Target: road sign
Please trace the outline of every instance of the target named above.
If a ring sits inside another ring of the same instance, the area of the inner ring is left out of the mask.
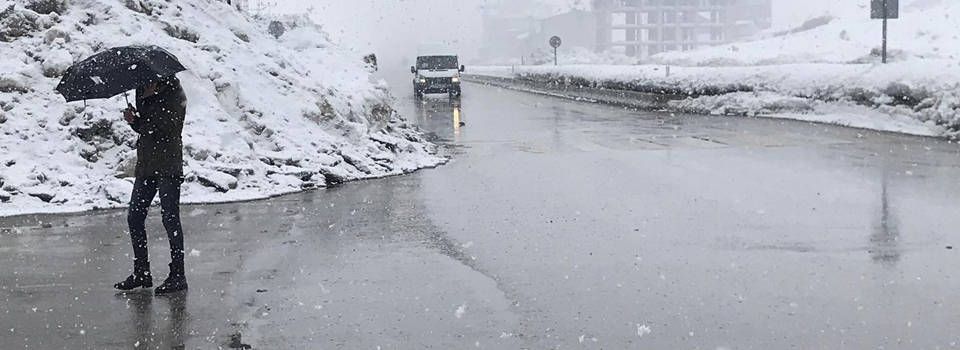
[[[887,63],[888,25],[888,19],[899,19],[899,0],[871,0],[871,18],[876,19],[883,19],[882,40],[882,63]]]
[[[871,0],[871,19],[899,19],[899,0]]]
[[[553,47],[554,51],[555,65],[558,65],[557,50],[560,46],[561,46],[562,42],[561,38],[558,36],[554,36],[550,38],[549,43],[551,47]]]
[[[555,49],[560,47],[562,43],[562,42],[561,38],[557,36],[552,36],[554,37],[551,37],[549,42],[552,48],[553,47]]]

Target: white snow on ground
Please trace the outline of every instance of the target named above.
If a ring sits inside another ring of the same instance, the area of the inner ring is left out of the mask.
[[[960,137],[960,0],[902,0],[901,19],[891,20],[890,42],[891,64],[881,65],[878,51],[881,21],[869,19],[869,0],[852,0],[826,10],[823,14],[796,28],[776,28],[749,41],[685,52],[667,52],[645,60],[642,66],[618,66],[602,61],[586,62],[592,65],[485,67],[472,67],[470,73],[503,77],[519,76],[524,79],[619,89],[690,96],[685,100],[671,103],[671,109],[683,112],[714,114],[757,115],[822,122],[910,134]]]
[[[64,68],[105,48],[135,44],[155,44],[174,52],[189,70],[179,74],[188,96],[188,113],[184,133],[186,177],[184,203],[216,202],[262,198],[342,181],[400,174],[441,163],[444,159],[434,156],[434,147],[424,140],[390,108],[386,85],[370,83],[360,55],[332,44],[318,26],[301,19],[283,18],[288,30],[278,40],[266,33],[267,22],[251,19],[222,2],[201,0],[164,1],[160,0],[0,0],[0,185],[0,215],[46,212],[64,212],[123,206],[130,196],[136,134],[121,119],[124,97],[66,104],[54,89]]]
[[[882,21],[869,18],[869,0],[850,0],[826,10],[823,15],[795,28],[776,28],[763,34],[756,40],[706,48],[692,52],[669,52],[654,56],[650,63],[692,66],[762,65],[796,63],[826,63],[875,62],[879,58],[871,55],[871,51],[881,46]],[[943,59],[955,62],[960,61],[960,0],[901,0],[900,19],[889,20],[889,49],[897,61],[913,61],[917,68],[922,68],[924,59]]]

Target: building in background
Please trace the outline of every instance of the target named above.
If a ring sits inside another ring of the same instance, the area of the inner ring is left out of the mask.
[[[536,37],[540,30],[540,20],[562,12],[560,7],[535,0],[501,0],[491,3],[482,5],[483,29],[480,51],[480,58],[485,61],[500,61],[508,59],[519,58],[529,53],[533,48]]]
[[[555,36],[561,37],[563,42],[561,46],[565,49],[580,47],[585,48],[592,51],[598,48],[597,33],[597,22],[598,16],[593,12],[578,10],[571,10],[571,11],[545,18],[540,21],[540,30],[535,40],[538,43],[544,48],[548,48],[547,44],[550,37]]]
[[[681,50],[685,51],[707,46],[729,43],[751,36],[772,26],[772,0],[593,0],[593,10],[596,16],[596,50],[599,52],[611,50],[622,50],[630,57],[647,57],[661,52]]]

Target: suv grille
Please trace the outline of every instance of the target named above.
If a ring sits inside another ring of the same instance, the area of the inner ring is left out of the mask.
[[[451,78],[441,78],[429,77],[427,78],[426,79],[427,83],[433,85],[438,85],[447,84],[451,83]]]

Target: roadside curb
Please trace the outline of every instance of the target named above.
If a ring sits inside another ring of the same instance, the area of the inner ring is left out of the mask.
[[[659,111],[669,109],[669,101],[686,99],[686,96],[679,95],[642,93],[633,91],[609,89],[603,89],[581,86],[549,84],[518,78],[466,74],[461,77],[468,82],[550,96],[580,101],[609,104],[630,107],[645,110],[655,110]]]

